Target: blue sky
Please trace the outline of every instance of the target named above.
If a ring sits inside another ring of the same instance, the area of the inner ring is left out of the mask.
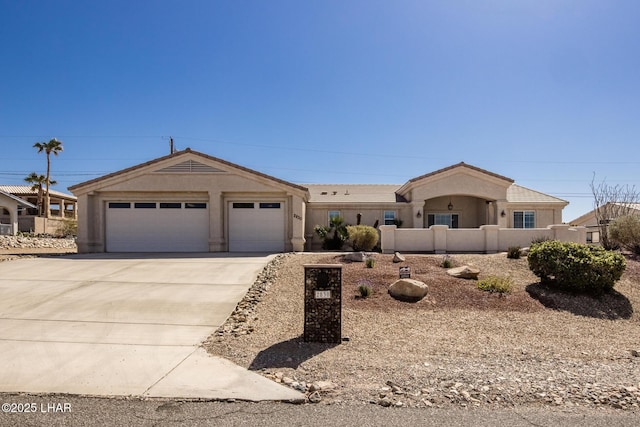
[[[171,135],[178,149],[191,148],[296,183],[404,183],[410,178],[463,161],[515,179],[518,184],[569,200],[563,219],[570,220],[593,208],[589,185],[592,179],[640,187],[640,1],[485,0],[453,1],[297,1],[216,1],[132,1],[0,0],[0,184],[20,184],[29,172],[45,173],[46,159],[31,146],[54,137],[63,141],[65,151],[52,161],[52,177],[60,182],[56,189],[65,191],[68,186],[168,154]]]

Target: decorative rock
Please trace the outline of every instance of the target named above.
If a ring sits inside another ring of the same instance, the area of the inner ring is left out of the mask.
[[[406,258],[398,252],[395,252],[394,255],[393,259],[393,263],[398,263],[407,261],[406,260]]]
[[[428,292],[428,286],[424,283],[420,281],[412,279],[399,279],[390,286],[388,292],[393,298],[404,301],[416,302],[424,298]]]
[[[312,393],[311,393],[308,398],[309,402],[314,403],[319,403],[322,399],[320,394],[316,391]]]
[[[452,268],[447,270],[447,274],[454,277],[458,278],[469,279],[477,279],[480,272],[480,270],[476,268],[471,266],[466,265],[460,267]]]
[[[335,384],[334,384],[330,381],[317,381],[312,383],[309,390],[312,392],[321,391],[331,390],[335,388]]]
[[[347,255],[346,254],[346,259],[353,262],[364,262],[367,257],[365,253],[366,252],[354,252]]]

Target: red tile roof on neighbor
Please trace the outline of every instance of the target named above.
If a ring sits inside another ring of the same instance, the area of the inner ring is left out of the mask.
[[[75,190],[119,175],[124,174],[152,165],[174,157],[178,157],[188,153],[232,167],[288,186],[293,187],[306,192],[307,188],[251,169],[233,163],[219,158],[186,148],[185,150],[175,152],[171,154],[158,158],[121,170],[90,180],[69,187],[69,190],[73,192]]]

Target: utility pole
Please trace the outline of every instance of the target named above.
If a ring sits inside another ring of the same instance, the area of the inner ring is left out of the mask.
[[[173,154],[175,152],[174,147],[174,142],[172,137],[170,135],[170,154]]]

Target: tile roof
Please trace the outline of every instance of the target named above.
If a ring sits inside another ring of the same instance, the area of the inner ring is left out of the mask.
[[[425,174],[411,179],[407,182],[415,182],[431,176],[433,176],[444,172],[450,170],[460,167],[464,167],[485,174],[513,183],[514,181],[513,179],[500,175],[478,167],[468,164],[464,162],[459,162],[459,163]]]
[[[507,190],[507,202],[536,202],[559,203],[563,203],[568,204],[568,202],[564,200],[533,190],[514,184],[512,184]]]
[[[20,205],[25,206],[31,208],[36,208],[36,206],[8,192],[4,191],[0,188],[0,194],[5,196],[15,201]]]
[[[407,202],[402,197],[396,194],[396,191],[402,186],[397,184],[306,184],[310,194],[310,202],[319,203],[386,203]]]
[[[69,190],[73,191],[79,188],[94,184],[104,180],[140,169],[174,157],[178,157],[188,153],[225,165],[280,183],[306,192],[308,190],[304,187],[251,169],[210,155],[209,155],[187,148],[184,150],[175,152],[171,154],[158,158],[121,170],[87,181],[79,183],[70,187]]]
[[[18,196],[32,196],[37,197],[38,193],[37,191],[30,189],[33,188],[29,185],[1,185],[0,190]],[[56,197],[60,197],[66,200],[78,200],[75,196],[50,189],[50,195]]]

